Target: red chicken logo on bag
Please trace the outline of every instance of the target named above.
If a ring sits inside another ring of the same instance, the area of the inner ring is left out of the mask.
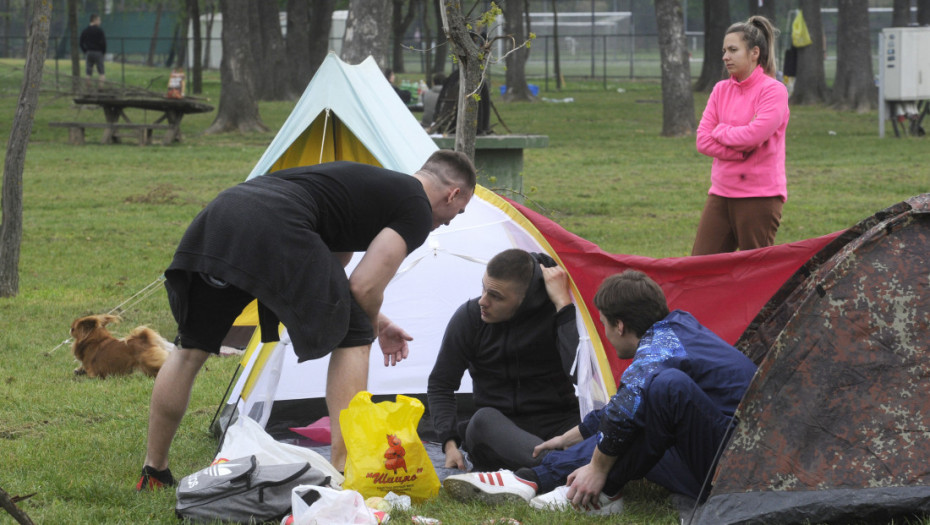
[[[395,435],[387,435],[387,441],[389,446],[387,450],[384,454],[385,459],[385,470],[392,470],[395,475],[398,469],[403,469],[405,473],[407,470],[406,463],[404,459],[406,452],[402,445],[401,440]]]

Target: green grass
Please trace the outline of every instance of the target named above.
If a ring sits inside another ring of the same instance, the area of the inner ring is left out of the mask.
[[[173,146],[98,145],[99,132],[88,131],[88,145],[77,147],[67,144],[67,130],[47,126],[49,121],[104,118],[90,110],[73,108],[69,98],[48,90],[40,99],[24,174],[24,227],[18,296],[0,300],[0,487],[13,495],[34,495],[19,504],[38,523],[174,523],[172,492],[138,495],[132,489],[142,462],[151,379],[139,376],[97,382],[72,376],[75,361],[62,343],[72,320],[80,315],[110,311],[157,279],[170,260],[177,241],[196,212],[220,190],[243,180],[275,134],[203,136],[215,114],[191,115],[183,121],[184,142]],[[494,97],[498,109],[513,132],[549,135],[548,148],[526,151],[524,185],[529,202],[569,230],[596,243],[608,251],[656,257],[684,256],[688,253],[709,182],[710,160],[694,152],[693,138],[661,138],[660,89],[658,83],[613,83],[605,90],[600,82],[572,83],[562,92],[541,93],[547,98],[575,98],[573,103],[504,104]],[[926,139],[877,139],[877,114],[840,113],[820,107],[794,107],[788,131],[789,196],[777,242],[795,241],[840,230],[882,208],[929,189]],[[525,523],[678,523],[663,490],[646,483],[635,483],[627,490],[627,512],[618,520],[534,512],[523,506],[495,508],[457,504],[442,496],[409,512],[439,518],[446,524],[473,523],[496,517],[513,517]],[[207,465],[216,445],[206,429],[236,362],[211,358],[195,385],[191,407],[172,450],[172,469],[181,476]],[[138,324],[147,324],[171,338],[175,330],[162,289],[158,288],[127,312],[119,336]],[[9,118],[0,120],[0,136],[7,137],[18,94],[22,62],[0,61],[0,107]],[[262,119],[271,129],[278,129],[294,103],[261,103]],[[154,77],[167,78],[167,71],[126,67],[127,83],[143,87]],[[218,104],[218,75],[210,72],[205,80],[206,98]],[[706,96],[697,95],[694,108],[699,116]],[[43,86],[53,87],[51,64]],[[394,518],[404,524],[409,515],[401,513]]]

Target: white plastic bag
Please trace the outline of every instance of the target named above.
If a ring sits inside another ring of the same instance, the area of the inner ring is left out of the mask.
[[[344,476],[337,471],[323,456],[310,449],[276,441],[255,421],[247,417],[239,417],[235,423],[229,426],[221,448],[215,459],[231,459],[255,455],[260,464],[267,465],[297,463],[306,461],[313,467],[323,472],[331,478],[330,486],[341,487],[344,482]]]
[[[292,505],[293,525],[378,525],[378,520],[367,506],[361,494],[353,490],[336,490],[325,487],[310,485],[299,485],[292,490]],[[304,498],[313,502],[308,504]]]

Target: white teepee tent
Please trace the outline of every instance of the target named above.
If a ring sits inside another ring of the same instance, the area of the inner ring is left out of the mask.
[[[382,311],[414,337],[409,358],[395,367],[386,370],[377,343],[372,348],[368,390],[374,394],[423,395],[448,320],[459,305],[480,293],[480,284],[486,262],[496,254],[510,247],[545,253],[560,260],[543,237],[523,215],[506,200],[479,186],[465,213],[446,226],[434,231],[423,245],[409,255],[386,290]],[[248,178],[285,168],[338,160],[364,162],[407,173],[414,173],[437,147],[393,91],[372,57],[352,67],[330,53],[286,121]],[[238,405],[238,411],[268,425],[274,404],[300,405],[324,397],[328,357],[298,364],[284,329],[280,344],[252,343],[243,359],[244,369],[226,402]],[[581,413],[606,402],[615,387],[591,316],[575,290],[579,312],[577,321],[581,338],[576,363]],[[322,415],[306,409],[297,410],[307,421],[284,421],[280,425],[301,426]],[[460,394],[471,393],[470,378],[464,378]],[[347,271],[361,258],[358,253]]]

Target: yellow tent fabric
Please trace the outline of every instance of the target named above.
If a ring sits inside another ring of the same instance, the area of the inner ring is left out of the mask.
[[[272,166],[270,172],[300,166],[308,166],[326,162],[339,161],[353,161],[381,167],[378,161],[338,117],[330,111],[326,111],[318,116],[313,122],[284,153]]]

